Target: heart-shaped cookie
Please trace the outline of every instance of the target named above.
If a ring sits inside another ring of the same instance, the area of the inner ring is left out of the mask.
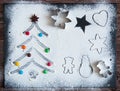
[[[93,21],[98,25],[102,27],[105,27],[108,21],[108,12],[105,10],[103,10],[97,13],[94,13],[92,17]]]

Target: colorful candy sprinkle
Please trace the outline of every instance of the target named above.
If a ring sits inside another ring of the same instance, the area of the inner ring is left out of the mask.
[[[31,53],[27,53],[27,57],[31,57]]]
[[[27,31],[26,30],[25,35],[30,35],[30,33],[31,32]]]
[[[38,36],[41,37],[43,36],[43,33],[39,33]]]
[[[47,66],[52,66],[52,64],[53,63],[49,62],[48,61]]]
[[[22,75],[24,73],[23,70],[19,70],[19,74]]]
[[[20,62],[17,61],[13,63],[17,66],[20,66]]]
[[[27,46],[23,45],[21,47],[23,50],[27,48],[25,47]]]
[[[45,51],[47,53],[51,52],[50,51],[50,48],[46,48]]]
[[[43,73],[46,74],[49,72],[47,70],[43,70]]]

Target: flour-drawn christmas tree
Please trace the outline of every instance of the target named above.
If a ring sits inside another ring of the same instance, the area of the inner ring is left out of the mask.
[[[28,50],[27,45],[27,43],[31,42],[33,38],[42,48],[43,48],[45,53],[49,53],[50,52],[50,48],[45,45],[44,43],[40,42],[40,40],[34,35],[32,35],[32,32],[29,32],[34,28],[32,27],[36,27],[36,28],[39,32],[38,36],[40,37],[45,36],[46,36],[47,38],[48,34],[40,28],[37,22],[38,22],[39,16],[38,18],[35,14],[29,19],[31,19],[31,23],[33,23],[22,33],[24,34],[29,37],[28,38],[27,40],[26,40],[22,43],[17,46],[19,48],[23,50],[27,50],[25,52],[23,51],[24,53],[13,62],[14,65],[18,67],[18,68],[10,72],[11,74],[18,73],[21,75],[24,74],[24,69],[30,65],[32,63],[36,66],[40,68],[41,69],[43,69],[43,73],[46,74],[49,72],[54,72],[54,71],[48,68],[48,67],[53,65],[53,62],[44,55],[37,49],[35,48],[31,45],[31,46]],[[47,67],[43,66],[35,61],[34,58],[35,57],[30,58],[32,54],[32,52],[30,51],[34,50],[45,62],[46,60],[46,65]],[[28,57],[32,60],[30,60],[26,63],[24,64],[26,65],[21,65],[21,60],[25,58],[26,57]]]

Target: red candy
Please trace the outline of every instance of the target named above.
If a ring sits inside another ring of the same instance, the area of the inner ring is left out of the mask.
[[[31,32],[27,31],[26,30],[25,35],[30,35],[30,33]]]
[[[52,64],[53,63],[49,62],[48,61],[47,66],[52,66]]]

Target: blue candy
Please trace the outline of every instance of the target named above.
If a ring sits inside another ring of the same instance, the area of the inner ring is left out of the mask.
[[[19,74],[23,75],[21,74],[25,73],[21,70],[19,70]]]
[[[43,33],[39,33],[38,36],[41,37],[43,36]]]

